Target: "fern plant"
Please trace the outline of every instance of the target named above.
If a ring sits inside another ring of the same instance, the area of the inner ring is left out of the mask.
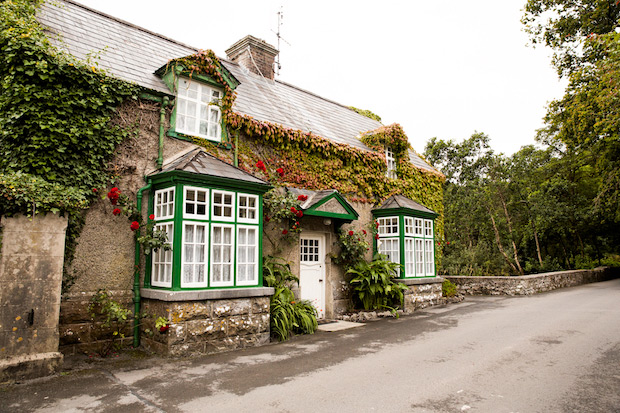
[[[315,332],[318,326],[316,309],[308,300],[297,300],[289,286],[293,283],[298,283],[298,278],[291,272],[289,264],[281,258],[270,256],[266,256],[263,261],[263,273],[264,283],[270,287],[274,287],[275,290],[270,302],[270,310],[271,314],[270,323],[271,332],[278,340],[283,341],[288,339],[293,334],[311,334]]]
[[[365,310],[374,310],[387,308],[393,310],[395,306],[402,306],[404,302],[404,293],[408,288],[405,284],[397,282],[393,280],[397,273],[398,264],[388,261],[384,255],[376,254],[372,262],[360,261],[353,267],[347,270],[347,274],[353,276],[350,282],[354,287],[354,296],[362,305]]]

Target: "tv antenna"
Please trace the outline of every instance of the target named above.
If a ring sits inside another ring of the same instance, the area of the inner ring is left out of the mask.
[[[277,46],[278,54],[275,59],[274,68],[275,75],[279,76],[281,67],[280,60],[280,42],[282,41],[291,46],[291,44],[283,38],[282,38],[281,34],[280,29],[283,24],[283,19],[284,15],[283,10],[283,6],[280,6],[280,11],[277,12],[278,19],[277,26],[277,32],[272,30],[276,34],[277,38]]]

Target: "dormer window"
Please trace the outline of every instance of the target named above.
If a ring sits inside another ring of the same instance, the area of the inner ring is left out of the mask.
[[[221,112],[219,104],[223,94],[221,90],[187,78],[181,77],[178,80],[175,128],[176,132],[199,137],[214,141],[221,141]]]
[[[396,165],[396,161],[394,155],[394,154],[391,148],[387,147],[385,151],[386,160],[387,166],[386,177],[388,178],[395,179],[397,178]]]

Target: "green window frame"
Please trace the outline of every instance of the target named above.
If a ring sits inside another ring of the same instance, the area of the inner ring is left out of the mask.
[[[253,193],[249,190],[219,187],[215,185],[168,181],[157,186],[149,200],[149,213],[155,214],[155,228],[167,232],[168,242],[172,249],[168,251],[158,250],[147,256],[144,287],[172,290],[197,290],[252,287],[262,287],[261,257],[262,253],[262,193]]]
[[[431,217],[418,216],[408,213],[394,213],[389,215],[375,216],[375,220],[378,224],[378,238],[374,243],[374,251],[385,255],[389,261],[399,264],[398,278],[414,278],[435,277],[434,221]]]

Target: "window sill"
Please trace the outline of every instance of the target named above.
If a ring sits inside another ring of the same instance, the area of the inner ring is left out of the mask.
[[[395,282],[400,282],[406,285],[414,285],[429,284],[442,283],[444,280],[444,278],[437,276],[432,277],[428,276],[430,277],[410,278],[394,279]]]
[[[182,140],[188,141],[190,142],[194,142],[194,137],[181,133],[175,131],[171,129],[167,132],[167,136]],[[228,142],[212,140],[206,138],[198,137],[195,138],[198,139],[204,140],[214,145],[219,148],[224,149],[232,149],[232,144]]]
[[[169,302],[182,301],[194,301],[207,300],[228,299],[272,296],[274,293],[274,287],[254,287],[252,288],[239,288],[216,290],[202,290],[180,291],[173,291],[145,288],[141,288],[141,294],[142,298],[146,298]]]

